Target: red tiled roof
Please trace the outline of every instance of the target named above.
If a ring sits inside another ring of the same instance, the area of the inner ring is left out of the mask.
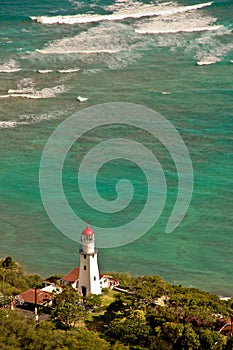
[[[71,283],[73,283],[79,279],[79,275],[80,269],[79,267],[74,267],[70,272],[62,277],[62,280]],[[115,283],[119,283],[119,281],[111,276],[104,274],[100,273],[99,276],[100,280],[101,279],[104,277],[109,278],[111,280],[117,282]]]
[[[79,278],[79,271],[80,271],[79,267],[74,267],[69,273],[62,277],[62,281],[63,280],[67,282],[71,282],[70,283],[77,281]]]
[[[37,289],[36,292],[36,301],[38,305],[42,305],[51,300],[52,300],[53,296],[52,294],[39,289]],[[27,303],[30,303],[34,304],[35,302],[35,289],[30,289],[24,292],[19,295],[20,299]]]
[[[59,278],[55,276],[51,276],[51,277],[45,279],[43,282],[46,283],[56,284],[59,279]]]

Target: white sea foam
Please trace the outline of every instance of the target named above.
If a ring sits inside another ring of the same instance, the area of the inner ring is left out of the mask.
[[[48,42],[40,51],[41,52],[36,51],[30,54],[30,64],[38,65],[42,63],[48,67],[53,67],[54,71],[77,69],[77,72],[64,74],[65,73],[60,73],[66,80],[73,74],[79,74],[77,66],[81,64],[87,67],[94,67],[97,69],[105,67],[111,68],[117,63],[118,68],[125,67],[128,65],[129,61],[136,60],[138,56],[138,52],[134,53],[130,50],[137,46],[132,42],[136,39],[140,47],[146,47],[145,43],[141,39],[139,35],[135,34],[134,30],[131,26],[120,23],[115,23],[113,27],[111,23],[108,22],[104,23],[100,23],[98,26],[89,28],[78,35]],[[124,56],[124,61],[120,58]]]
[[[72,69],[68,69],[58,70],[59,73],[72,73],[77,72],[81,69],[77,68],[70,68]]]
[[[63,115],[64,111],[53,111],[53,112],[38,114],[24,114],[19,117],[19,122],[21,123],[26,122],[24,123],[32,124],[53,119],[57,119],[61,117]]]
[[[71,47],[67,50],[61,47],[54,48],[50,47],[50,48],[39,50],[38,48],[37,52],[44,54],[69,54],[73,53],[86,54],[93,54],[104,53],[108,53],[110,54],[119,52],[119,50],[103,49],[99,48],[101,49],[85,50],[79,50],[78,48],[72,47]],[[76,72],[80,69],[73,70],[71,69],[69,70],[58,70],[59,73],[69,73]]]
[[[231,36],[231,31],[224,28],[222,28],[215,33],[207,32],[199,38],[196,39],[190,46],[190,51],[194,49],[196,52],[195,57],[199,66],[213,64],[221,61],[225,55],[229,52],[233,50],[233,43],[222,42],[221,37],[223,34],[226,38],[227,35]]]
[[[8,92],[9,96],[12,97],[19,97],[31,99],[40,99],[51,98],[55,97],[59,94],[63,93],[65,90],[64,86],[62,85],[58,86],[57,86],[49,88],[44,88],[40,90],[36,91],[38,90],[31,91],[26,93],[21,90],[15,90],[9,89]]]
[[[0,128],[13,128],[18,126],[20,125],[22,125],[29,124],[25,122],[21,123],[23,122],[9,121],[0,121]]]
[[[37,99],[50,98],[54,97],[59,94],[64,92],[65,90],[64,86],[62,85],[51,87],[42,88],[40,91],[35,88],[35,84],[33,80],[29,78],[25,78],[21,80],[20,80],[18,84],[17,85],[17,89],[9,89],[7,95],[1,95],[0,98],[17,97],[27,98],[32,99]]]
[[[215,26],[207,27],[181,28],[173,29],[169,28],[165,29],[155,29],[157,28],[151,29],[146,29],[142,30],[142,29],[135,30],[136,33],[143,34],[161,34],[170,33],[189,32],[196,32],[207,31],[211,31],[216,30],[222,27],[221,25]]]
[[[113,15],[104,15],[99,17],[103,18],[118,18],[119,14],[125,18],[129,15],[138,20],[131,23],[114,22],[114,26],[107,20],[94,27],[90,27],[78,35],[48,42],[43,48],[37,51],[37,55],[41,54],[46,55],[60,54],[64,56],[68,54],[78,55],[78,60],[89,65],[104,63],[109,69],[119,69],[123,68],[143,55],[144,49],[153,46],[165,46],[170,47],[170,51],[175,50],[179,47],[183,47],[185,51],[193,51],[189,46],[193,44],[193,39],[189,42],[185,36],[179,35],[180,32],[201,32],[200,36],[203,36],[202,32],[207,32],[221,34],[222,26],[215,24],[216,18],[210,16],[206,16],[201,9],[212,4],[212,2],[208,2],[189,6],[180,6],[173,2],[155,5],[156,4],[144,4],[134,1],[119,1],[112,5],[106,7],[106,10],[111,10]],[[200,47],[198,43],[196,49],[192,53],[198,62],[207,61],[211,60],[205,59],[203,54],[198,55]],[[89,15],[73,16],[77,19],[83,18],[96,19],[96,15],[87,14]],[[153,34],[143,38],[143,41],[140,35],[148,33]],[[156,16],[151,16],[150,14],[156,11]],[[219,54],[211,55],[219,58]],[[164,34],[173,34],[171,35],[162,35]]]
[[[205,59],[207,60],[197,61],[197,65],[201,66],[206,65],[211,65],[217,63],[215,62],[220,62],[221,60],[221,58],[213,57],[211,58],[210,58]]]
[[[163,17],[159,16],[155,18],[144,20],[146,21],[141,21],[137,24],[137,28],[135,29],[136,33],[141,34],[163,34],[170,33],[191,32],[216,31],[224,26],[218,25],[212,25],[216,22],[216,18],[204,15],[200,11],[196,12],[192,12],[185,13],[179,13],[175,15]]]
[[[38,70],[38,73],[43,74],[45,74],[53,72],[53,70],[47,70],[49,69],[45,70]]]
[[[62,73],[72,73],[77,72],[81,69],[77,68],[71,68],[69,69],[63,69],[57,70],[57,72]],[[54,70],[46,69],[44,70],[37,70],[36,72],[40,73],[41,74],[46,74],[54,72]],[[37,50],[37,52],[44,53],[46,53],[42,50]]]
[[[152,32],[159,35],[151,35],[144,39],[147,40],[154,40],[154,45],[161,47],[168,47],[171,51],[175,51],[179,48],[183,48],[185,52],[193,55],[198,65],[210,65],[221,61],[225,55],[233,49],[233,44],[225,41],[223,42],[221,38],[229,36],[229,41],[232,34],[230,30],[220,25],[215,25],[216,18],[203,14],[201,10],[193,12],[182,13],[172,16],[152,18],[141,20],[137,25],[136,30],[140,30],[146,32]],[[187,37],[178,33],[181,32],[186,32],[192,32],[197,31],[201,33],[192,40],[187,40]]]
[[[6,94],[8,95],[0,95],[0,99],[2,99],[10,97],[10,95]]]
[[[110,23],[102,23],[97,27],[91,28],[73,37],[63,38],[63,39],[50,42],[42,49],[39,52],[43,54],[62,54],[73,53],[87,56],[98,54],[101,58],[101,55],[107,55],[116,54],[122,51],[127,51],[135,45],[135,36],[134,30],[130,27],[124,24],[116,23],[113,28]],[[89,57],[90,61],[92,59]],[[139,42],[139,39],[136,40]],[[80,59],[82,60],[82,56]]]
[[[34,83],[33,79],[29,78],[22,78],[17,84],[17,89],[16,91],[22,90],[22,92],[28,92],[33,91],[35,86],[35,81]]]
[[[82,72],[85,74],[97,74],[102,71],[100,70],[102,69],[95,68],[97,69],[86,69]]]
[[[0,41],[1,44],[8,44],[14,42],[8,37],[2,37]]]
[[[143,5],[137,2],[132,2],[121,9],[111,14],[107,15],[98,15],[94,14],[85,15],[81,15],[53,16],[45,16],[31,17],[31,19],[39,23],[46,24],[83,24],[96,22],[107,21],[118,21],[131,18],[136,19],[147,17],[172,15],[178,13],[185,12],[189,11],[203,8],[207,6],[211,6],[213,2],[207,2],[205,3],[187,6],[178,6],[172,3],[168,3],[164,6],[165,5],[151,5],[147,4]],[[131,7],[132,3],[135,7]]]
[[[21,32],[26,33],[30,32],[30,30],[25,28],[23,28],[22,27]]]
[[[21,70],[18,65],[16,61],[12,59],[10,59],[10,60],[2,62],[1,64],[0,62],[0,72],[3,73],[12,73],[17,72]]]
[[[0,121],[0,129],[8,128],[12,128],[19,127],[24,125],[28,125],[35,124],[39,123],[43,121],[47,121],[52,119],[56,119],[61,117],[63,115],[64,111],[52,111],[54,112],[39,114],[27,114],[21,115],[17,121],[16,120],[6,121]]]

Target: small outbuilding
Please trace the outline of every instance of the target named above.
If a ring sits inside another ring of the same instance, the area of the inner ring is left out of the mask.
[[[17,304],[25,308],[32,310],[34,310],[36,304],[38,306],[47,307],[52,306],[53,295],[54,294],[40,289],[30,289],[16,296],[16,298]]]

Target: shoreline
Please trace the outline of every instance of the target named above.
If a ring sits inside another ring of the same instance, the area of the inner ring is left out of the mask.
[[[160,275],[156,274],[146,274],[148,275],[143,274],[139,274],[133,275],[128,271],[112,271],[106,272],[106,271],[103,273],[108,274],[128,274],[129,276],[142,277],[148,276],[153,277],[151,276],[156,276],[160,277],[163,281],[172,285],[178,286],[180,285],[185,288],[192,289],[197,289],[203,292],[206,292],[212,295],[218,296],[220,300],[228,301],[229,300],[233,298],[233,296],[231,297],[227,292],[226,294],[221,292],[219,293],[210,291],[199,287],[195,287],[191,285],[185,285],[176,281],[176,284],[175,282],[171,282],[167,280]],[[13,257],[12,260],[16,262],[23,270],[26,274],[31,275],[38,275],[44,279],[51,277],[49,276],[58,275],[64,275],[70,271],[67,270],[70,270],[75,266],[70,266],[70,269],[68,268],[64,273],[60,273],[59,271],[54,272],[56,273],[49,274],[46,276],[42,275],[44,274],[38,273],[35,269],[31,272],[28,271],[27,267],[23,264],[18,263]],[[5,258],[9,256],[8,254],[6,257],[0,257],[0,261],[4,260]]]

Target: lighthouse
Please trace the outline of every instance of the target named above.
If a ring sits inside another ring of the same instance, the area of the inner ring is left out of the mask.
[[[80,296],[85,296],[89,294],[101,294],[98,263],[97,258],[97,250],[95,247],[95,235],[93,230],[88,226],[82,231],[81,237],[82,247],[80,250],[80,268],[79,275],[78,292]]]

